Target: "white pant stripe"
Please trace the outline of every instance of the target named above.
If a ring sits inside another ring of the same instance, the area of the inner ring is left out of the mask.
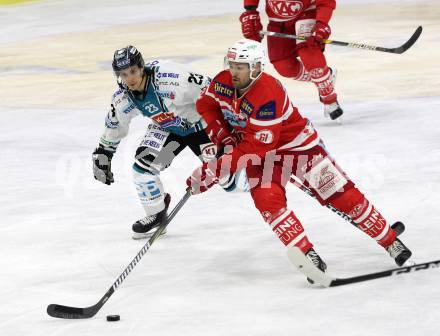
[[[287,209],[284,213],[279,216],[273,221],[270,223],[271,227],[272,228],[273,228],[287,217],[291,212],[291,210]]]

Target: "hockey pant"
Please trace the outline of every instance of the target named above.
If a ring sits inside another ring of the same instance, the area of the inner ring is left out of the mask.
[[[277,161],[267,167],[273,166],[272,173],[264,172],[265,161],[260,165],[247,167],[246,171],[251,187],[251,194],[256,207],[284,245],[288,247],[297,246],[305,253],[313,246],[308,239],[301,223],[292,211],[287,208],[285,187],[291,175],[296,176],[304,185],[310,189],[322,205],[330,204],[337,209],[349,215],[357,225],[358,228],[377,241],[381,246],[386,247],[395,240],[396,235],[384,218],[370,201],[356,188],[354,184],[329,155],[322,143],[307,150],[287,153],[279,153]]]
[[[164,170],[170,166],[174,158],[177,156],[187,147],[202,161],[206,162],[216,158],[217,148],[203,130],[185,136],[181,136],[167,131],[154,123],[150,123],[142,141],[136,151],[135,161],[133,165],[133,173],[134,181],[139,198],[145,210],[147,216],[156,214],[165,208],[164,197],[164,188],[160,178],[160,172]],[[225,177],[219,184],[227,191],[248,191],[247,180],[244,170],[234,175]]]

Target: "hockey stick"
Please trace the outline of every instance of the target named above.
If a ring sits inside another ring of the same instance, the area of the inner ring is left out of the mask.
[[[331,40],[323,40],[322,42],[325,44],[331,44],[340,46],[344,46],[354,48],[377,51],[385,52],[397,54],[402,54],[412,46],[418,39],[422,32],[422,26],[419,26],[412,35],[407,42],[400,46],[395,48],[387,48],[378,46],[374,46],[361,43],[353,42],[347,42]],[[268,31],[261,31],[260,34],[274,37],[278,37],[299,40],[304,41],[308,38],[287,34]]]
[[[440,260],[436,260],[404,267],[401,267],[373,273],[369,273],[357,276],[345,278],[335,278],[323,272],[319,269],[296,247],[293,247],[287,250],[288,256],[291,262],[305,275],[316,283],[320,284],[325,287],[332,287],[362,282],[370,280],[393,276],[401,274],[407,274],[422,270],[426,270],[432,268],[440,268]]]
[[[48,305],[47,310],[48,315],[58,318],[71,319],[81,319],[93,317],[107,301],[115,291],[122,283],[128,275],[134,268],[151,246],[159,237],[174,217],[184,205],[191,195],[191,190],[189,187],[185,194],[168,216],[165,222],[158,226],[158,228],[148,241],[138,253],[101,299],[93,306],[83,308],[79,308],[54,304]]]
[[[343,212],[337,209],[330,204],[327,204],[326,207],[339,216],[352,224],[353,226],[358,227],[358,224],[354,222],[350,216]],[[294,178],[290,176],[290,182],[308,195],[315,199],[316,199],[316,197],[310,189],[303,184],[298,181]],[[401,234],[405,231],[405,225],[401,222],[399,221],[390,226],[396,233],[398,237]]]

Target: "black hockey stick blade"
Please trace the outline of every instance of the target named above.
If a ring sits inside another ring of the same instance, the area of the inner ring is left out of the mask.
[[[366,281],[376,279],[398,275],[412,273],[417,271],[440,267],[440,260],[430,261],[425,263],[415,264],[410,266],[397,268],[384,271],[380,272],[366,274],[358,276],[346,278],[337,278],[331,281],[329,286],[332,287],[344,285]]]
[[[53,304],[47,305],[47,311],[48,315],[56,318],[73,319],[81,319],[90,318],[94,316],[108,300],[115,291],[122,283],[128,275],[134,268],[151,246],[160,236],[174,217],[187,201],[191,195],[191,189],[188,188],[185,194],[168,216],[165,222],[159,226],[155,232],[138,253],[100,300],[93,306],[82,308]]]
[[[384,48],[378,47],[378,50],[397,54],[401,54],[403,53],[411,47],[413,46],[416,41],[417,41],[421,34],[423,29],[420,25],[415,31],[408,41],[403,44],[402,46],[395,48]]]
[[[81,319],[90,318],[94,316],[99,310],[101,306],[95,305],[90,307],[84,308],[79,308],[66,306],[55,304],[50,304],[47,308],[47,314],[53,317],[67,319]]]
[[[295,247],[289,248],[287,253],[290,260],[301,272],[316,283],[326,287],[333,287],[361,282],[403,274],[413,273],[417,271],[440,267],[440,260],[436,260],[404,267],[396,268],[374,273],[370,273],[353,277],[343,278],[335,278],[328,274],[323,272],[319,269],[303,254],[299,248]]]

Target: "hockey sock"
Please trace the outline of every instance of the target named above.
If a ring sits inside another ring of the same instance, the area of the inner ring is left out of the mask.
[[[134,181],[136,188],[140,201],[144,208],[146,215],[148,216],[156,214],[163,210],[165,207],[163,186],[159,176],[150,174],[149,172],[142,173],[134,169],[133,170],[133,175]]]
[[[357,224],[358,228],[377,241],[379,245],[386,247],[393,243],[396,237],[396,232],[390,228],[385,219],[357,188],[352,188],[345,192],[331,203],[334,207],[347,214],[351,217],[353,221]]]
[[[299,248],[304,254],[313,246],[308,239],[300,222],[296,217],[292,211],[287,209],[282,209],[279,213],[272,217],[270,224],[273,230],[284,245],[288,248],[295,246]]]
[[[334,85],[332,73],[330,69],[326,66],[322,68],[315,68],[310,71],[311,76],[311,80],[317,88],[319,93],[320,99],[324,104],[331,104],[337,101],[337,96],[334,89]]]

